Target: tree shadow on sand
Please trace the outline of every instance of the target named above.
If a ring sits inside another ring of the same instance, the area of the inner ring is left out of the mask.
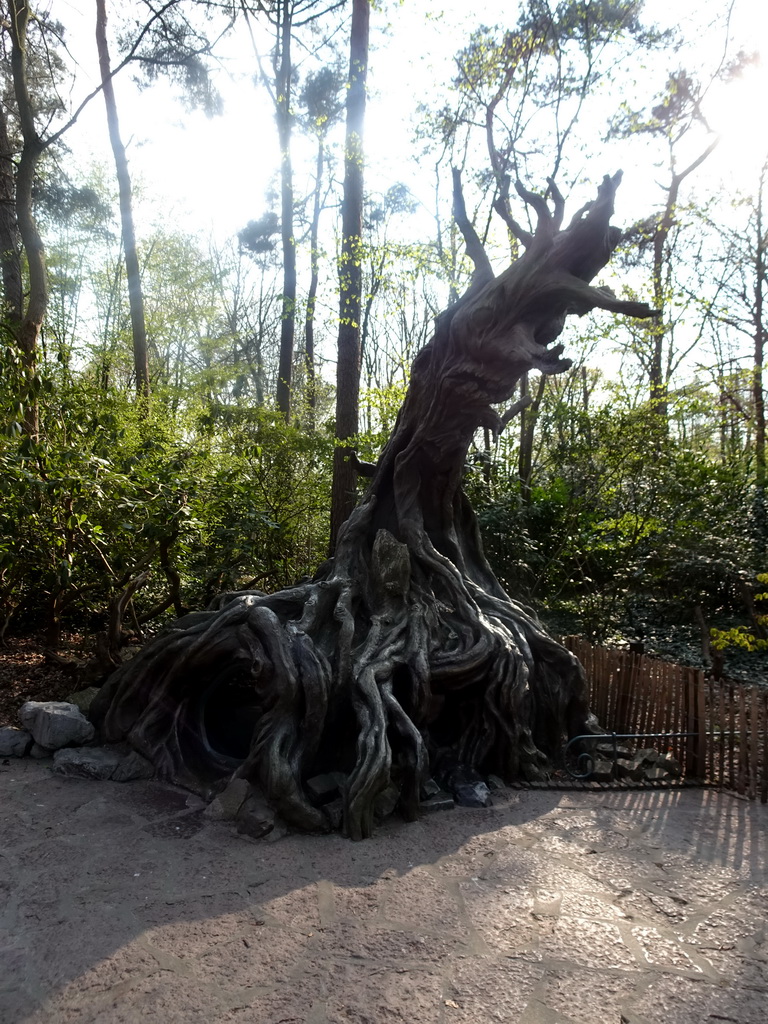
[[[707,1019],[707,1013],[751,1024],[768,977],[760,935],[766,858],[764,809],[710,791],[574,793],[507,790],[493,808],[441,813],[407,825],[392,818],[367,843],[353,844],[338,835],[288,835],[275,842],[244,839],[228,824],[209,823],[193,796],[162,784],[146,782],[124,785],[52,779],[39,764],[21,763],[3,768],[2,882],[5,892],[0,921],[0,1017],[9,1024],[80,1021],[236,1021],[441,1021],[455,1002],[457,1020],[523,1020],[526,1007],[541,1003],[567,1022],[594,1019],[596,993],[607,1019],[661,1020],[652,998],[680,1003],[672,1019],[680,1024]],[[593,1001],[587,1017],[585,992]]]

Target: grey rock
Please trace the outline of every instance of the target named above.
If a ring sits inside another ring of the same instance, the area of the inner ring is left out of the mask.
[[[22,757],[26,755],[32,746],[33,740],[31,735],[28,731],[11,726],[4,726],[0,728],[0,756],[7,757],[7,756]]]
[[[670,774],[663,768],[659,766],[654,766],[644,770],[644,777],[647,781],[656,782],[666,781],[670,779]]]
[[[45,759],[51,757],[54,752],[53,750],[37,743],[33,743],[29,751],[29,756],[35,759]]]
[[[486,781],[491,792],[501,790],[506,788],[506,785],[501,778],[494,774],[489,774]]]
[[[471,766],[461,763],[452,763],[448,762],[438,771],[437,776],[445,790],[452,795],[459,805],[472,807],[489,806],[491,802],[489,789],[485,781],[478,771]]]
[[[664,756],[661,756],[657,762],[657,767],[664,770],[672,777],[679,778],[682,774],[682,768],[678,760],[674,758],[670,753]]]
[[[20,709],[19,716],[22,726],[30,732],[37,743],[52,750],[57,750],[63,747],[81,745],[92,739],[95,733],[94,727],[85,717],[76,705],[66,702],[47,702],[27,701]]]
[[[656,763],[661,756],[657,750],[653,748],[643,748],[637,750],[632,757],[632,761],[639,766],[648,767]]]
[[[251,792],[241,806],[236,815],[236,825],[238,833],[247,835],[259,840],[273,830],[275,817],[274,813],[264,799],[258,794]]]
[[[99,692],[99,687],[92,686],[72,693],[65,698],[67,702],[73,704],[86,716],[93,700]]]
[[[328,817],[332,829],[337,830],[341,829],[343,820],[344,804],[342,799],[339,798],[323,805],[322,812]]]
[[[436,794],[427,800],[422,800],[419,806],[422,814],[431,814],[439,811],[452,810],[455,808],[455,801],[451,794],[441,790]]]
[[[306,786],[311,796],[322,803],[329,801],[338,796],[342,787],[346,783],[347,776],[341,772],[331,772],[315,776],[307,780]]]
[[[396,785],[390,784],[385,790],[377,795],[374,801],[374,815],[381,820],[389,816],[394,810],[397,805],[400,795],[400,790]]]
[[[614,777],[613,772],[613,762],[608,760],[598,759],[593,762],[592,770],[589,777],[590,781],[597,782],[608,782],[612,781]]]
[[[427,800],[437,795],[441,791],[438,783],[434,779],[430,778],[421,786],[421,796],[422,800]]]
[[[621,779],[629,779],[633,781],[641,781],[644,777],[644,770],[642,766],[636,763],[634,759],[631,760],[620,758],[615,761],[617,777]]]
[[[151,779],[155,773],[153,764],[137,752],[132,750],[120,760],[111,777],[112,781],[125,782],[140,779]]]
[[[486,807],[491,806],[492,801],[488,785],[482,781],[469,782],[456,784],[453,789],[455,800],[460,806],[471,807]]]
[[[53,771],[57,774],[68,777],[83,778],[98,780],[109,780],[125,755],[117,749],[105,747],[60,748],[53,753]]]
[[[249,782],[242,778],[236,778],[231,780],[223,791],[217,795],[205,809],[203,813],[205,817],[215,821],[234,820],[246,800],[251,794],[252,788]]]
[[[596,753],[607,759],[621,758],[622,759],[631,759],[633,755],[632,749],[617,742],[615,749],[612,742],[602,742],[595,747]]]

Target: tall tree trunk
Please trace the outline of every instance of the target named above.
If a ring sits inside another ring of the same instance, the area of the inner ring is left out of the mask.
[[[19,231],[26,258],[29,283],[26,307],[12,327],[21,355],[26,385],[24,427],[27,434],[36,441],[39,436],[39,419],[37,367],[38,342],[48,305],[49,293],[44,247],[33,212],[33,185],[38,164],[45,147],[35,127],[34,110],[27,79],[27,29],[31,11],[26,0],[10,0],[11,65],[14,89],[23,141],[16,177],[15,211]]]
[[[279,57],[276,78],[276,116],[281,156],[281,230],[283,257],[283,284],[278,377],[276,391],[276,406],[286,419],[290,417],[292,371],[295,331],[296,305],[296,249],[293,220],[294,216],[294,204],[291,148],[292,126],[291,101],[291,47],[293,0],[284,0],[278,6],[278,23]]]
[[[314,322],[317,292],[319,281],[319,223],[321,208],[322,181],[324,170],[324,140],[318,137],[318,146],[316,162],[316,174],[313,204],[313,212],[310,233],[310,269],[311,275],[306,307],[305,324],[305,364],[308,416],[310,429],[314,429],[317,396],[314,351]]]
[[[150,391],[147,340],[143,297],[133,218],[131,182],[125,148],[121,139],[117,108],[114,92],[106,31],[107,19],[105,0],[96,0],[97,15],[96,24],[96,37],[103,93],[105,101],[110,140],[114,158],[119,190],[120,213],[127,279],[132,330],[134,364],[137,392],[140,398],[146,398]]]
[[[766,173],[768,166],[764,166],[761,175],[756,214],[756,243],[754,297],[754,361],[752,385],[755,421],[755,477],[758,490],[764,493],[766,485],[766,430],[763,376],[765,341],[764,310],[764,297],[766,282],[766,242],[763,213],[763,195]]]
[[[546,378],[542,375],[537,383],[535,395],[531,400],[528,377],[526,373],[521,381],[520,399],[530,401],[522,410],[520,416],[520,443],[518,461],[518,472],[520,483],[522,500],[525,505],[531,505],[533,465],[533,454],[536,424],[544,392]]]
[[[666,422],[668,410],[667,383],[665,379],[663,361],[665,336],[668,328],[665,322],[666,303],[665,270],[668,264],[667,244],[670,232],[675,223],[675,212],[680,182],[674,174],[668,192],[664,212],[656,226],[653,239],[652,289],[654,308],[659,311],[659,316],[648,324],[651,344],[651,352],[649,370],[649,397],[651,410],[659,416],[660,421]]]
[[[766,504],[766,426],[763,375],[765,347],[764,305],[766,281],[766,239],[763,212],[764,189],[768,163],[762,167],[759,185],[756,219],[754,301],[754,361],[752,373],[752,391],[755,426],[755,496],[756,556],[762,563],[768,549],[768,508]]]
[[[651,342],[651,353],[649,371],[649,397],[651,410],[659,416],[659,422],[666,424],[668,413],[668,377],[664,366],[665,342],[671,327],[664,321],[667,308],[667,291],[665,279],[669,264],[668,242],[670,234],[677,223],[677,207],[680,189],[685,179],[703,163],[714,150],[717,144],[715,139],[693,162],[680,172],[675,172],[675,153],[670,147],[670,155],[672,175],[667,194],[664,211],[655,228],[653,239],[652,287],[654,308],[658,311],[658,315],[649,326]]]
[[[340,320],[338,340],[336,417],[336,439],[344,443],[357,434],[361,358],[360,323],[362,288],[362,227],[364,164],[363,133],[365,113],[368,60],[370,0],[353,0],[350,48],[349,78],[346,107],[345,169],[342,226],[342,247],[339,265],[340,295]],[[348,449],[340,445],[335,449],[333,470],[330,549],[334,551],[340,528],[355,506],[357,476],[356,467]]]
[[[20,324],[23,310],[23,284],[21,266],[21,241],[16,214],[15,196],[14,155],[9,138],[5,113],[0,104],[0,267],[2,275],[3,300],[2,319],[10,328],[12,335],[16,337],[15,325]]]

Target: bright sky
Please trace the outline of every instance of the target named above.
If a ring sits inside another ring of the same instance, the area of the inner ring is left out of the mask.
[[[704,103],[705,114],[711,127],[721,138],[718,148],[698,173],[700,187],[706,182],[712,187],[724,183],[731,188],[754,189],[759,169],[768,155],[768,121],[763,114],[763,107],[768,91],[768,4],[760,0],[734,0],[727,25],[732,39],[725,60],[731,60],[742,47],[746,52],[762,54],[759,63],[748,68],[741,78],[726,84],[714,84]],[[702,76],[715,70],[724,56],[726,33],[722,15],[729,10],[729,3],[695,0],[646,0],[647,19],[678,26],[686,41],[690,59],[685,52],[680,59]],[[714,11],[721,12],[721,19],[713,24]]]
[[[139,94],[125,73],[116,81],[117,98],[134,177],[144,183],[147,193],[156,195],[159,216],[176,218],[182,230],[213,230],[221,240],[264,211],[264,193],[273,181],[278,155],[270,103],[250,82],[255,69],[248,34],[240,30],[225,51],[234,74],[219,76],[225,100],[225,116],[212,119],[184,112],[162,84]],[[375,48],[372,53],[367,138],[367,187],[382,191],[398,181],[405,181],[418,198],[431,207],[433,159],[415,163],[411,131],[417,101],[428,102],[447,85],[454,71],[453,56],[477,24],[503,23],[515,7],[506,0],[485,0],[481,14],[468,13],[465,0],[426,3],[422,0],[389,1],[372,14]],[[741,82],[713,89],[705,108],[713,126],[723,137],[718,151],[698,175],[698,185],[750,188],[768,147],[768,122],[758,109],[768,92],[768,65],[751,69]],[[704,74],[718,66],[727,37],[722,18],[726,0],[647,0],[645,22],[679,26],[687,41],[679,61]],[[586,172],[593,178],[622,165],[626,173],[618,219],[644,215],[659,197],[645,142],[634,151],[625,143],[605,146],[605,166],[590,166]],[[87,0],[56,0],[56,13],[66,22],[73,51],[80,61],[82,90],[97,81],[93,4]],[[730,24],[732,56],[741,44],[754,49],[768,38],[768,4],[760,0],[735,0]],[[95,157],[110,163],[103,104],[97,97],[68,141],[84,162]],[[663,87],[666,68],[637,69],[640,94]]]

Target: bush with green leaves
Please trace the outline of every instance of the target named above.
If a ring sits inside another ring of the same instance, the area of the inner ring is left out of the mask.
[[[768,650],[768,592],[762,591],[751,595],[751,606],[754,610],[751,625],[738,624],[726,629],[710,628],[711,648],[721,652],[736,648],[751,653]],[[756,580],[759,585],[768,585],[768,573],[757,573]]]
[[[603,405],[587,411],[561,406],[543,408],[540,415],[541,438],[535,476],[527,494],[515,478],[515,447],[510,445],[505,460],[471,473],[468,484],[479,513],[485,547],[495,571],[513,593],[539,605],[546,614],[567,613],[581,630],[601,639],[620,630],[650,631],[652,617],[691,624],[697,605],[708,618],[729,613],[741,604],[741,590],[753,558],[749,519],[750,483],[743,464],[725,464],[701,445],[694,446],[662,422],[649,408]]]
[[[126,625],[206,603],[221,589],[249,586],[270,589],[284,587],[315,568],[327,554],[328,516],[332,440],[325,435],[304,433],[267,410],[225,405],[178,409],[155,394],[146,409],[120,392],[100,388],[92,378],[60,375],[41,403],[41,438],[37,442],[17,432],[11,419],[0,442],[0,632],[5,632],[12,617],[29,626],[46,625],[50,644],[56,645],[63,624],[79,629],[104,622],[110,601],[141,575]]]

